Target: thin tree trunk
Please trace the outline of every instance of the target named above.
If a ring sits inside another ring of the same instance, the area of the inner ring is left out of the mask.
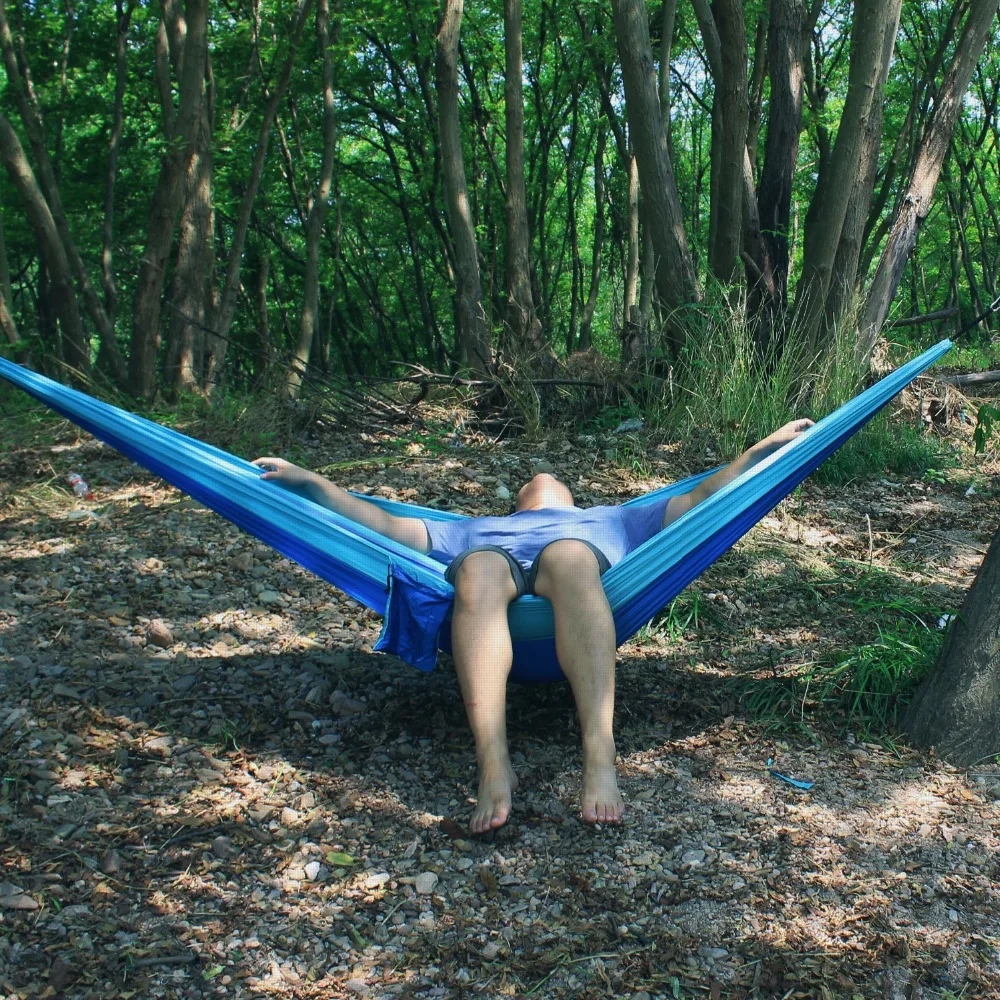
[[[117,301],[117,289],[114,277],[113,262],[114,202],[117,168],[123,122],[123,106],[127,72],[127,37],[135,0],[129,0],[127,8],[123,8],[122,0],[116,0],[117,36],[117,48],[115,66],[115,88],[108,162],[105,184],[102,241],[102,263],[103,307],[110,321],[114,323]],[[103,360],[100,352],[98,362]]]
[[[858,353],[864,364],[868,363],[877,337],[884,324],[907,262],[915,246],[920,229],[930,210],[936,185],[973,72],[984,47],[999,6],[998,0],[971,0],[969,12],[951,62],[935,98],[933,111],[922,138],[906,192],[897,211],[891,231],[869,290],[859,333]]]
[[[884,90],[895,48],[902,0],[884,0],[886,21],[884,30],[879,75],[870,112],[863,126],[863,130],[858,172],[850,193],[825,305],[825,323],[828,336],[832,335],[847,311],[851,309],[858,289],[859,267],[863,245],[865,227],[874,190],[882,135]]]
[[[627,258],[624,287],[623,307],[626,324],[632,319],[632,309],[637,305],[639,282],[639,175],[637,159],[633,153],[629,161],[628,181]]]
[[[196,150],[196,137],[206,72],[208,0],[186,0],[185,17],[187,31],[183,44],[183,57],[179,88],[180,99],[176,133],[162,159],[159,177],[153,195],[144,251],[141,260],[133,303],[129,380],[132,391],[141,398],[149,398],[155,385],[156,357],[160,341],[160,303],[175,224],[184,196],[184,181]]]
[[[27,160],[22,146],[9,120],[0,112],[0,157],[26,212],[51,280],[48,293],[49,300],[58,319],[62,337],[62,358],[73,369],[85,373],[89,368],[89,351],[86,343],[74,289],[72,275],[64,246],[48,204]]]
[[[319,318],[319,255],[321,239],[329,206],[333,179],[336,133],[336,116],[334,88],[334,70],[331,52],[331,34],[329,24],[329,0],[317,0],[316,15],[317,39],[322,56],[322,85],[324,112],[323,127],[323,147],[320,176],[312,196],[306,227],[306,268],[303,286],[303,302],[296,348],[287,384],[289,395],[294,398],[297,394],[304,374],[308,365]],[[334,27],[334,38],[339,28],[339,21]]]
[[[934,747],[938,755],[955,764],[964,766],[991,760],[1000,752],[1000,532],[996,533],[959,614],[952,621],[932,672],[922,684],[903,719],[903,729],[912,742],[923,747]]]
[[[789,242],[792,191],[801,129],[805,55],[808,42],[805,5],[801,0],[771,0],[768,51],[770,86],[767,133],[764,159],[757,196],[760,222],[767,258],[772,272],[776,312],[780,315],[787,308],[790,259]],[[774,333],[769,330],[768,342]]]
[[[201,100],[196,137],[185,183],[185,201],[180,218],[177,253],[168,299],[170,306],[166,356],[164,366],[165,383],[174,392],[191,392],[199,388],[199,378],[204,352],[200,349],[209,325],[212,294],[212,243],[214,235],[214,212],[212,196],[214,103],[210,67],[207,63],[206,85]]]
[[[47,203],[64,249],[64,253],[91,319],[97,329],[103,354],[107,358],[112,375],[120,384],[124,384],[126,368],[115,338],[114,327],[105,310],[70,233],[58,186],[45,139],[41,110],[28,80],[24,78],[15,53],[15,49],[4,6],[4,0],[0,0],[0,46],[9,83],[9,91],[14,97],[38,170],[37,183]]]
[[[8,258],[4,233],[3,222],[2,205],[0,205],[0,295],[2,293],[10,306],[13,297]]]
[[[455,313],[459,344],[466,363],[475,371],[486,373],[492,368],[492,342],[483,307],[480,275],[475,233],[470,212],[459,126],[458,93],[458,49],[464,0],[446,0],[444,12],[436,43],[436,82],[443,179],[449,225],[453,242],[456,274]]]
[[[594,163],[594,199],[595,209],[593,243],[589,292],[582,312],[577,350],[588,351],[592,345],[592,326],[599,293],[601,274],[602,252],[605,224],[604,163],[604,153],[606,141],[606,132],[598,123],[598,129]]]
[[[279,107],[287,91],[297,51],[313,0],[299,0],[292,22],[288,52],[275,85],[269,94],[263,111],[248,180],[233,229],[233,235],[219,304],[212,324],[214,333],[208,337],[204,373],[204,389],[210,393],[220,377],[224,366],[229,336],[235,314],[240,285],[240,276],[249,223],[260,185],[271,135]]]
[[[661,41],[659,65],[658,89],[661,117],[667,138],[669,154],[673,156],[671,136],[671,99],[670,76],[671,53],[677,5],[677,0],[663,0],[661,15]]]
[[[803,340],[813,351],[819,348],[822,323],[835,260],[850,197],[860,173],[864,131],[874,106],[881,67],[883,41],[889,16],[883,0],[858,0],[854,5],[848,90],[831,158],[824,178],[817,189],[805,235],[803,269],[796,296],[796,317]]]
[[[646,222],[650,226],[652,242],[657,256],[656,284],[659,297],[670,316],[665,328],[668,352],[674,355],[678,353],[683,342],[683,326],[673,314],[675,310],[697,300],[699,295],[692,258],[687,244],[682,213],[661,117],[645,7],[643,0],[613,0],[614,18],[625,89],[626,109],[637,160]]]
[[[8,307],[8,299],[0,289],[0,328],[10,345],[18,343],[20,337],[13,317]]]
[[[504,0],[505,77],[504,90],[506,137],[505,152],[506,169],[507,281],[507,324],[512,334],[514,342],[534,357],[542,356],[546,347],[532,291],[531,280],[530,236],[528,224],[524,167],[524,132],[521,0]],[[540,218],[535,221],[540,230],[544,229],[544,220]]]

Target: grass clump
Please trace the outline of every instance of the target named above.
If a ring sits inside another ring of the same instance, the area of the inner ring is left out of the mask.
[[[811,735],[811,720],[823,718],[865,736],[880,735],[898,727],[902,711],[909,702],[917,686],[933,665],[944,634],[931,629],[918,618],[902,618],[888,625],[879,626],[877,638],[870,642],[857,645],[827,659],[794,665],[784,670],[774,666],[770,675],[739,679],[738,685],[746,710],[751,717],[778,731],[800,731]]]

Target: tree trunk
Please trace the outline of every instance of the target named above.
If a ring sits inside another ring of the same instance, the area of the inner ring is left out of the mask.
[[[718,156],[713,158],[715,176],[713,206],[714,238],[710,247],[710,265],[715,276],[726,284],[734,283],[739,271],[743,229],[742,212],[745,156],[748,118],[747,85],[747,69],[748,53],[743,7],[739,0],[717,0],[714,18],[719,40],[720,76],[716,77],[713,115],[720,118],[718,130],[713,126],[713,147],[718,138]]]
[[[271,135],[279,107],[287,92],[297,51],[311,5],[313,0],[299,0],[292,22],[288,52],[275,85],[267,97],[258,131],[250,172],[233,230],[232,242],[220,299],[212,325],[214,332],[208,336],[203,378],[205,391],[210,393],[221,376],[240,287],[240,276],[249,223],[260,185]]]
[[[306,267],[303,285],[303,302],[296,349],[287,381],[289,396],[295,397],[308,364],[319,319],[319,262],[320,243],[329,206],[333,177],[336,135],[336,125],[333,60],[331,54],[331,34],[329,24],[329,0],[317,0],[316,17],[317,40],[322,57],[322,79],[324,114],[323,125],[323,147],[320,175],[312,197],[306,227]],[[339,29],[339,21],[334,28],[334,37]]]
[[[627,261],[625,274],[623,300],[623,313],[626,324],[632,319],[632,310],[638,300],[639,275],[639,177],[637,160],[634,154],[630,157],[628,176]]]
[[[646,223],[650,228],[652,241],[657,257],[656,283],[658,294],[666,310],[671,313],[699,298],[693,262],[687,243],[681,207],[662,123],[645,6],[642,0],[614,0],[613,6],[618,48],[621,60],[628,118],[638,166]],[[667,350],[675,357],[683,342],[683,325],[672,317],[666,325]]]
[[[903,729],[912,742],[923,747],[934,747],[938,754],[956,765],[965,766],[993,759],[1000,751],[1000,535],[997,531],[959,614],[952,622],[932,672],[921,685],[903,719]]]
[[[444,12],[436,43],[436,87],[438,98],[438,118],[442,156],[442,171],[449,225],[454,246],[456,277],[455,312],[459,344],[466,362],[475,372],[486,373],[492,368],[492,344],[483,306],[476,237],[470,212],[459,125],[458,92],[458,50],[464,0],[446,0]]]
[[[16,325],[8,307],[8,301],[2,290],[0,290],[0,330],[4,335],[10,345],[17,344],[20,338]]]
[[[849,201],[860,174],[864,130],[874,106],[881,65],[883,42],[889,15],[883,0],[856,0],[852,25],[848,90],[830,162],[817,189],[805,234],[803,268],[796,295],[796,317],[804,343],[812,350],[818,350],[826,300]]]
[[[4,0],[0,0],[0,46],[9,83],[9,90],[13,95],[38,169],[37,184],[47,203],[72,274],[83,297],[83,301],[99,335],[102,352],[116,381],[123,385],[125,378],[125,364],[117,344],[113,325],[103,306],[70,233],[53,167],[48,153],[41,111],[33,92],[22,77],[4,7]]]
[[[768,51],[770,90],[766,144],[757,197],[761,229],[773,280],[777,312],[783,314],[788,302],[788,281],[790,261],[789,242],[792,191],[801,129],[805,55],[808,41],[804,0],[771,0]]]
[[[159,177],[153,195],[145,245],[141,260],[133,303],[129,381],[133,393],[141,398],[149,398],[155,386],[156,357],[160,341],[159,331],[161,299],[175,224],[184,196],[184,181],[195,153],[203,88],[206,74],[208,0],[186,0],[185,15],[187,30],[182,49],[183,56],[179,88],[180,97],[176,131],[162,160]]]
[[[507,324],[513,337],[513,342],[534,358],[545,353],[546,347],[532,292],[531,277],[530,238],[525,190],[522,33],[521,0],[504,0],[505,85],[504,90],[506,137],[505,143],[507,252],[506,261],[507,293]]]
[[[598,130],[594,163],[594,200],[595,208],[592,259],[588,297],[582,312],[577,350],[588,351],[592,345],[592,326],[600,288],[602,253],[605,223],[604,164],[604,155],[606,136],[604,129],[598,123]]]
[[[9,306],[12,302],[13,297],[8,258],[3,225],[2,205],[0,205],[0,294],[3,294]]]
[[[35,235],[41,255],[47,267],[51,283],[48,290],[49,302],[58,319],[62,337],[62,359],[74,370],[85,373],[89,368],[89,355],[73,285],[73,279],[65,249],[48,204],[27,160],[19,139],[9,120],[0,112],[0,158],[19,196]]]
[[[895,219],[869,290],[859,333],[858,353],[864,364],[868,363],[877,337],[884,324],[907,262],[915,246],[920,229],[930,210],[935,188],[973,72],[983,50],[998,8],[998,0],[971,0],[970,9],[953,57],[935,98],[933,111],[922,138],[906,193],[896,212]]]
[[[866,223],[875,185],[882,134],[884,90],[894,52],[902,0],[885,0],[886,21],[880,58],[881,64],[871,111],[863,127],[859,169],[850,193],[826,302],[824,321],[828,336],[833,334],[841,320],[852,306],[858,289],[859,267]]]
[[[164,374],[165,385],[175,392],[191,392],[198,389],[204,353],[201,348],[209,325],[212,294],[212,242],[214,238],[214,210],[212,197],[214,104],[210,71],[201,101],[193,153],[185,180],[185,199],[180,218],[177,252],[168,299],[170,310]]]

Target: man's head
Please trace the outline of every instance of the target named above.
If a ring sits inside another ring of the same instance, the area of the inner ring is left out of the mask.
[[[523,486],[517,495],[514,505],[514,512],[552,508],[566,508],[575,506],[572,494],[566,486],[549,473],[539,473]]]

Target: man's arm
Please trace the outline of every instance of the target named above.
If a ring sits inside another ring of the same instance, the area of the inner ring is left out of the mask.
[[[352,495],[323,477],[277,457],[262,457],[254,460],[253,464],[265,470],[260,478],[267,480],[275,480],[288,486],[302,489],[311,500],[402,544],[424,553],[429,552],[430,544],[426,527],[420,518],[401,517],[390,514],[373,503]]]
[[[702,501],[738,477],[743,473],[790,441],[796,438],[815,422],[807,418],[791,421],[755,445],[727,466],[705,479],[688,493],[673,497],[669,501],[665,510],[661,527],[665,527]]]

